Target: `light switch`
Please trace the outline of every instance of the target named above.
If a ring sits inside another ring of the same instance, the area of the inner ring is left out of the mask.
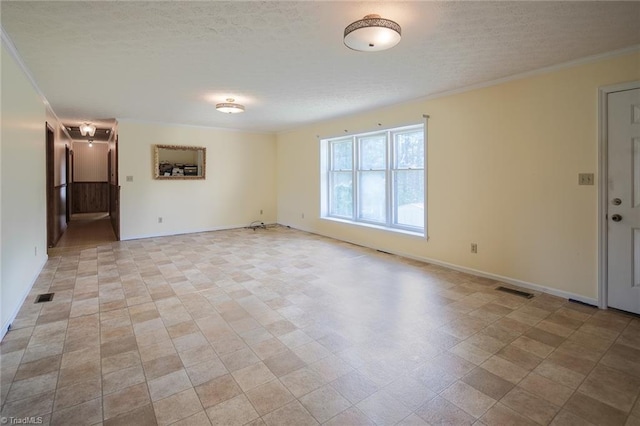
[[[594,185],[594,174],[592,173],[579,173],[579,185]]]
[[[126,176],[126,181],[129,182],[133,182],[133,176]]]

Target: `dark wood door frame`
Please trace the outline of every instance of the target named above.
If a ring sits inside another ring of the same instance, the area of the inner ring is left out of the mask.
[[[120,209],[119,205],[120,201],[120,189],[118,177],[119,172],[118,147],[118,136],[116,133],[114,141],[113,150],[110,150],[109,157],[109,162],[108,166],[109,172],[108,178],[109,182],[109,211],[113,230],[117,240],[120,241]]]
[[[55,233],[55,214],[54,191],[55,187],[54,180],[54,166],[55,158],[54,153],[55,143],[55,134],[53,128],[47,123],[45,123],[46,158],[46,198],[47,232],[47,248],[54,247],[56,242]]]
[[[109,212],[110,217],[113,211],[112,208],[111,184],[112,172],[112,151],[110,148],[107,153],[107,166],[108,186],[108,190],[109,194],[108,199],[108,205],[107,209]],[[114,228],[114,232],[115,234],[115,230]],[[113,228],[113,223],[112,226]]]
[[[71,180],[72,174],[70,169],[72,166],[72,158],[71,160],[72,152],[67,144],[65,147],[65,160],[66,182],[66,192],[65,196],[66,208],[66,221],[67,225],[70,221],[71,211],[71,194],[72,190],[71,185]]]

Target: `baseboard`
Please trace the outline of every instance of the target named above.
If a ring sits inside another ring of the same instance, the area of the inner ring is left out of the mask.
[[[171,232],[159,234],[141,234],[130,236],[122,237],[120,241],[128,241],[132,240],[153,238],[183,235],[198,233],[210,232],[227,230],[247,228],[250,226],[247,224],[238,225],[231,225],[219,227],[204,228],[200,229],[185,231]],[[264,221],[265,225],[269,226],[278,224],[275,222],[268,222]]]
[[[400,256],[424,262],[433,264],[477,276],[491,279],[516,286],[521,287],[567,299],[573,299],[591,305],[598,306],[598,301],[595,299],[553,288],[525,281],[479,270],[445,262],[435,259],[413,256],[406,254],[389,252],[391,253]]]
[[[12,324],[33,287],[38,277],[45,265],[48,259],[48,256],[45,256],[43,261],[32,278],[30,283],[27,287],[20,301],[6,322],[2,326],[0,330],[0,341],[2,340],[9,330],[10,325]]]
[[[387,253],[426,263],[437,265],[461,272],[480,277],[487,278],[520,287],[548,294],[566,299],[571,299],[591,305],[599,307],[598,300],[569,292],[521,280],[500,275],[467,267],[435,259],[412,255],[407,253],[387,250],[383,250],[377,247],[373,247],[349,240],[341,239],[300,228],[295,228],[289,225],[282,225],[295,229],[335,239],[375,250],[381,250]]]

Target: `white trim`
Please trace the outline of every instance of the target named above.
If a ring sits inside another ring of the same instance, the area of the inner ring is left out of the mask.
[[[598,91],[598,201],[598,299],[597,306],[602,309],[607,309],[608,305],[608,284],[607,280],[608,272],[608,245],[607,222],[608,200],[608,142],[607,138],[608,132],[608,122],[607,118],[608,112],[608,103],[607,105],[608,94],[627,90],[631,90],[640,88],[640,80],[600,87]]]
[[[428,222],[429,216],[428,212],[430,206],[428,200],[429,193],[430,193],[428,185],[428,176],[430,168],[428,161],[429,157],[428,152],[429,147],[428,140],[428,126],[430,117],[431,116],[427,114],[423,114],[424,124],[423,132],[424,152],[424,168],[423,166],[424,174],[424,207],[423,230],[423,234],[426,240],[429,241],[429,233]]]
[[[421,233],[416,231],[412,231],[406,228],[387,227],[387,226],[375,224],[370,222],[356,221],[348,219],[343,219],[338,217],[324,216],[317,218],[321,221],[329,221],[349,225],[364,227],[386,232],[391,232],[395,234],[399,234],[424,240],[429,240],[425,233]]]
[[[376,111],[382,111],[396,108],[407,104],[423,102],[449,96],[498,85],[513,81],[545,74],[581,65],[598,62],[607,59],[625,55],[636,52],[640,52],[640,43],[632,46],[604,53],[593,55],[570,61],[508,76],[488,81],[465,86],[455,89],[434,93],[388,105],[365,109],[335,117],[316,121],[312,124],[326,123],[346,119],[358,117]],[[309,124],[302,124],[276,131],[279,134],[288,134],[302,129],[309,126]]]
[[[346,239],[337,238],[327,234],[320,234],[316,232],[294,227],[289,225],[282,225],[298,230],[315,234],[371,249],[426,263],[440,266],[472,275],[491,279],[516,286],[552,295],[566,299],[570,299],[585,303],[590,305],[597,306],[598,301],[595,299],[550,287],[545,286],[525,281],[467,267],[431,258],[413,255],[399,251],[395,251],[369,246]]]
[[[66,128],[53,109],[40,88],[18,52],[13,42],[2,26],[0,24],[0,30],[1,32],[0,37],[3,43],[9,52],[29,81],[46,108],[56,120],[59,127],[61,127],[63,131],[69,139],[72,139]]]
[[[320,139],[321,178],[326,179],[325,183],[321,185],[321,210],[320,219],[336,220],[340,222],[415,235],[428,239],[426,225],[427,209],[424,208],[422,228],[397,223],[396,200],[393,194],[393,171],[402,170],[394,166],[395,144],[395,135],[407,132],[417,133],[422,130],[424,150],[424,164],[422,169],[411,169],[415,170],[422,170],[424,175],[424,204],[426,204],[427,149],[426,138],[428,115],[423,115],[423,121],[417,124],[382,129],[344,136],[339,136]],[[385,223],[360,218],[360,174],[373,169],[361,169],[361,140],[371,135],[385,135],[385,169],[374,169],[374,171],[385,173]],[[335,172],[350,172],[353,179],[353,217],[342,217],[330,214],[331,206],[331,181]],[[351,144],[352,154],[352,164],[350,170],[334,170],[332,162],[333,154],[333,144],[347,142]],[[323,203],[326,198],[326,210]],[[326,197],[323,196],[326,191]]]
[[[591,305],[597,306],[597,300],[595,299],[557,289],[504,276],[470,268],[434,259],[415,256],[400,252],[389,252],[391,253],[400,256],[444,267],[466,273],[476,276],[493,279],[501,282],[560,297],[566,299],[571,299]]]
[[[418,101],[425,101],[437,98],[446,97],[470,91],[498,85],[516,80],[532,77],[582,65],[601,61],[603,60],[636,52],[640,52],[640,43],[636,45],[604,53],[589,56],[578,59],[525,72],[489,81],[462,87],[461,88],[437,93],[415,99],[411,102]]]
[[[45,265],[48,260],[48,256],[45,256],[43,261],[37,271],[32,278],[30,285],[26,289],[19,302],[17,303],[15,308],[11,315],[3,325],[2,323],[2,328],[0,330],[0,341],[2,340],[9,330],[10,325],[12,324],[23,305],[27,297],[31,291],[37,279]]]
[[[33,76],[27,67],[22,58],[18,52],[13,42],[2,26],[0,24],[1,35],[1,39],[7,49],[22,71],[30,82],[32,86],[45,105],[50,108],[50,105],[43,93],[36,82]]]
[[[160,234],[144,234],[122,237],[120,241],[129,241],[141,239],[158,238],[174,236],[182,235],[186,235],[226,230],[249,228],[248,224],[243,225],[233,225],[218,227],[196,229],[196,230],[183,231],[171,232]],[[276,222],[264,222],[266,226],[276,225]]]
[[[263,135],[276,136],[278,132],[277,131],[255,130],[232,128],[219,127],[185,123],[165,122],[154,120],[135,119],[123,117],[115,117],[116,122],[121,123],[143,124],[150,125],[169,126],[173,126],[208,129],[211,130],[226,131],[234,133],[239,133]]]

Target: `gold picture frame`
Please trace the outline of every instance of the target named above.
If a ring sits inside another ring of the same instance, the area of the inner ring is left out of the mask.
[[[206,148],[204,147],[177,145],[154,145],[154,179],[163,180],[202,180],[206,178]]]

